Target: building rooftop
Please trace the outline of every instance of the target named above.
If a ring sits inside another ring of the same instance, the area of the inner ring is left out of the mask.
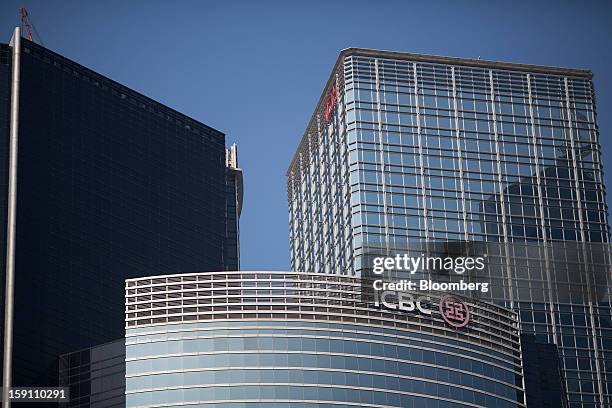
[[[144,109],[157,112],[166,116],[170,120],[179,121],[187,127],[198,128],[206,132],[208,136],[222,140],[226,139],[224,133],[200,121],[178,111],[148,96],[95,71],[41,45],[22,37],[21,40],[22,53],[30,55],[47,63],[63,69],[67,72],[71,72],[75,75],[105,89],[114,90],[120,94],[124,94],[124,97],[131,98]],[[10,44],[0,42],[0,49],[7,50],[10,48]],[[4,57],[0,53],[0,58]]]
[[[339,66],[343,61],[345,57],[354,56],[370,57],[438,64],[443,64],[459,66],[464,66],[521,72],[537,73],[553,75],[578,77],[588,79],[592,79],[593,75],[591,71],[587,69],[569,68],[517,63],[494,61],[469,58],[452,57],[413,53],[362,48],[351,47],[341,50],[338,58],[331,72],[335,73]],[[298,153],[301,149],[306,137],[306,135],[316,119],[316,112],[316,107],[291,161],[286,174],[288,176],[297,158]],[[324,101],[326,91],[331,85],[333,75],[330,75],[316,106],[320,106]]]
[[[402,52],[349,47],[340,51],[339,60],[347,56],[358,56],[384,58],[417,62],[423,62],[454,65],[497,69],[521,72],[527,72],[542,73],[546,74],[592,78],[592,73],[589,69],[584,69],[557,67],[529,64],[505,62],[468,58],[452,57]]]

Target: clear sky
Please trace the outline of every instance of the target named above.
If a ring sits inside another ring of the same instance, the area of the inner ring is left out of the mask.
[[[25,4],[45,46],[225,133],[227,145],[235,141],[239,146],[239,162],[245,174],[245,199],[241,222],[242,269],[289,269],[289,257],[285,172],[340,50],[347,47],[361,47],[591,69],[594,73],[605,170],[612,168],[612,118],[612,3],[604,1],[362,1],[126,1],[3,0],[0,6],[0,41],[8,41],[13,27],[18,23],[18,5]],[[610,169],[606,176],[608,187],[612,183]]]

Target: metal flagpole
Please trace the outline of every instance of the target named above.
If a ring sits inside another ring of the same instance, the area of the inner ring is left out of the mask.
[[[20,28],[16,27],[11,41],[12,49],[12,69],[11,92],[9,172],[7,209],[7,229],[6,266],[5,273],[6,277],[5,288],[4,354],[3,369],[3,408],[10,408],[9,391],[12,381],[13,318],[15,247],[16,210],[17,178],[18,128],[19,96],[20,62],[20,43],[21,37]]]

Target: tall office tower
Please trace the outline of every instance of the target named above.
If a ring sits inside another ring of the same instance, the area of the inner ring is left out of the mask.
[[[232,269],[237,269],[237,246],[227,250],[228,233],[237,234],[237,228],[227,226],[228,218],[237,224],[237,214],[227,218],[228,200],[224,134],[34,43],[21,38],[21,48],[0,43],[0,170],[0,206],[2,283],[4,278],[7,201],[9,113],[18,107],[18,141],[14,307],[13,384],[19,386],[52,384],[57,382],[57,356],[123,337],[123,291],[125,278],[172,271],[224,270],[230,253]],[[17,68],[20,76],[16,94],[11,95],[11,82]]]
[[[497,281],[504,285],[493,299],[520,312],[522,332],[535,335],[538,342],[558,346],[563,385],[555,389],[565,390],[571,407],[598,407],[611,405],[612,381],[612,338],[610,318],[610,274],[607,245],[609,230],[596,121],[594,92],[591,71],[360,49],[342,50],[288,170],[288,192],[292,270],[361,275],[368,248],[403,248],[413,241],[475,241],[500,251],[507,263]]]

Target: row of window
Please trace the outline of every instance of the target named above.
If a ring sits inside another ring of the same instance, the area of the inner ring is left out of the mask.
[[[246,386],[194,388],[137,393],[127,393],[126,398],[127,407],[149,406],[153,404],[159,407],[168,407],[183,403],[190,402],[189,407],[200,407],[191,403],[200,401],[205,408],[215,407],[234,408],[240,407],[291,408],[314,408],[329,407],[338,408],[344,405],[361,407],[365,404],[376,404],[395,407],[410,408],[468,408],[474,406],[451,400],[443,400],[434,396],[430,397],[415,395],[395,393],[366,389],[323,387],[278,386],[260,385]],[[513,408],[524,407],[523,403],[514,403],[471,391],[463,390],[462,395],[468,396],[472,393],[480,406],[504,408]],[[214,403],[231,400],[250,401],[250,403]],[[427,387],[423,391],[436,391],[436,389]],[[325,404],[325,402],[336,402],[332,404]]]
[[[391,359],[399,359],[409,361],[418,361],[428,364],[474,372],[499,379],[507,378],[497,366],[501,366],[508,370],[513,370],[513,364],[507,362],[512,356],[492,357],[486,354],[472,352],[464,349],[457,349],[442,345],[403,339],[401,345],[393,345],[361,341],[321,338],[312,338],[254,337],[251,332],[243,338],[228,337],[189,339],[179,340],[175,339],[143,344],[131,344],[127,346],[127,359],[184,353],[219,352],[240,352],[252,350],[256,350],[262,353],[270,349],[275,352],[288,351],[295,351],[317,353],[335,353],[349,355],[374,356]],[[295,358],[300,358],[293,354],[289,360],[295,362]],[[461,357],[451,354],[461,352]],[[440,351],[427,350],[433,348]],[[371,340],[366,337],[361,340]],[[385,341],[390,342],[387,337]]]
[[[231,369],[203,371],[195,371],[149,375],[126,378],[126,389],[131,392],[167,387],[192,386],[213,386],[219,384],[248,384],[259,383],[263,385],[268,384],[307,384],[316,385],[373,388],[395,391],[412,392],[421,394],[434,383],[438,391],[433,395],[445,398],[462,399],[463,387],[468,387],[474,391],[515,400],[517,396],[517,389],[482,378],[455,372],[447,373],[443,370],[427,367],[412,371],[410,367],[401,367],[405,370],[399,376],[380,373],[369,373],[340,370],[334,371],[303,369],[284,369],[280,368],[268,369],[238,367]],[[426,370],[425,378],[433,381],[422,380],[419,374]],[[469,398],[476,394],[468,394],[467,402],[476,403]]]

